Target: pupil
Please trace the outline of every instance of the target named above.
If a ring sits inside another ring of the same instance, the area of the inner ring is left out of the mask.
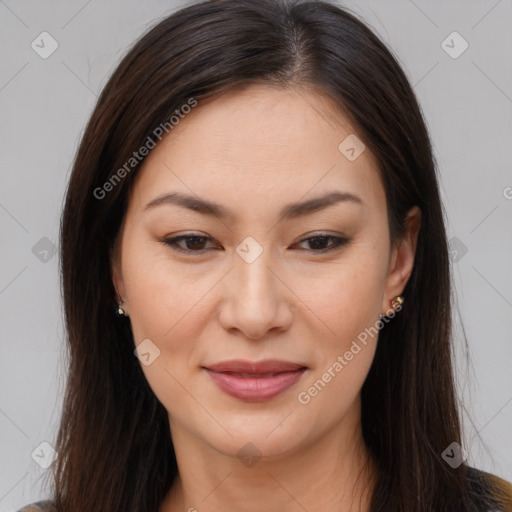
[[[325,244],[325,237],[318,237],[311,239],[311,242],[310,242],[313,246],[317,248],[322,246],[322,244]]]
[[[192,248],[199,249],[202,247],[197,247],[197,245],[201,246],[201,239],[203,238],[195,236],[197,237],[189,237],[187,242],[193,246]],[[190,242],[191,241],[193,242]]]

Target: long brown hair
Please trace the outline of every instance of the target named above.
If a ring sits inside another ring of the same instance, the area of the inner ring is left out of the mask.
[[[443,211],[438,188],[436,166],[424,119],[410,84],[393,54],[364,23],[347,10],[326,2],[271,0],[209,0],[187,6],[158,23],[133,45],[104,87],[80,143],[69,184],[61,224],[61,268],[69,362],[67,386],[56,446],[59,456],[54,466],[54,503],[61,512],[156,512],[178,473],[166,410],[151,391],[136,357],[129,319],[114,318],[115,293],[110,272],[110,255],[127,206],[127,199],[140,163],[126,165],[139,148],[184,105],[207,98],[253,83],[285,87],[310,86],[332,97],[357,129],[358,135],[377,158],[387,198],[391,244],[403,234],[405,214],[415,204],[422,212],[414,269],[403,294],[407,301],[399,315],[381,329],[376,355],[362,390],[362,424],[364,439],[378,466],[379,476],[372,501],[371,512],[449,512],[472,509],[468,501],[468,468],[464,463],[454,470],[440,456],[452,442],[463,443],[452,372],[450,289],[450,271]]]

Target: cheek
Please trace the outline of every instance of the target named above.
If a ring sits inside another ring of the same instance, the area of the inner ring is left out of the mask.
[[[335,404],[333,414],[346,410],[356,397],[366,377],[374,357],[379,331],[379,317],[384,290],[383,267],[377,251],[369,246],[365,248],[361,246],[354,253],[354,257],[347,258],[343,263],[334,265],[310,288],[305,301],[321,322],[317,322],[321,329],[316,341],[317,350],[315,365],[306,383],[301,389],[303,395],[298,397],[301,404],[314,403],[312,409],[323,407],[328,403]]]
[[[297,400],[308,417],[322,418],[322,428],[333,425],[350,410],[359,393],[371,366],[377,345],[379,330],[380,297],[375,288],[375,283],[368,274],[361,275],[354,273],[354,281],[344,279],[336,282],[318,298],[318,314],[328,328],[323,329],[324,334],[318,336],[316,341],[315,362],[308,377],[298,391]]]
[[[190,405],[190,397],[185,390],[191,377],[190,373],[196,348],[194,341],[200,339],[204,323],[201,319],[201,298],[208,290],[207,284],[193,279],[174,265],[160,253],[156,255],[150,251],[141,246],[126,247],[126,257],[123,261],[123,272],[126,294],[129,298],[130,318],[135,346],[150,339],[151,363],[146,365],[141,359],[141,367],[149,385],[160,402],[170,411],[174,413],[187,410]]]
[[[127,238],[123,263],[123,274],[126,292],[129,302],[130,314],[135,341],[145,338],[160,340],[168,339],[173,340],[184,338],[183,332],[199,325],[197,319],[201,309],[200,304],[201,298],[215,282],[209,277],[199,279],[187,265],[174,263],[167,253],[167,249],[155,241],[144,241],[140,243],[130,243],[135,241],[135,237]]]
[[[301,277],[301,293],[306,304],[320,321],[322,331],[325,335],[324,339],[326,344],[338,349],[342,348],[367,327],[374,324],[379,318],[383,294],[385,289],[384,269],[376,250],[360,246],[344,259],[334,264],[326,265],[321,274],[309,271],[303,274],[309,277]]]

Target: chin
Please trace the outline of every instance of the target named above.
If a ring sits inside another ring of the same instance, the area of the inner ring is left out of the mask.
[[[216,435],[212,437],[212,431],[202,432],[205,440],[214,449],[231,457],[242,458],[246,456],[274,460],[284,457],[302,449],[314,440],[310,438],[313,425],[309,425],[298,415],[297,411],[280,410],[279,412],[265,413],[254,411],[255,414],[248,415],[231,413],[236,418],[217,415],[218,420],[232,436],[228,435],[224,430],[218,429]]]

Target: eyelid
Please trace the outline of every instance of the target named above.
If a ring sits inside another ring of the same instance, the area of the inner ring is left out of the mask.
[[[335,241],[334,244],[324,249],[318,250],[313,250],[303,249],[311,253],[324,254],[330,252],[334,252],[339,249],[348,244],[350,240],[347,236],[339,234],[332,234],[324,232],[317,232],[319,233],[308,234],[297,243],[299,244],[310,241],[310,240],[320,238],[331,239]]]
[[[201,255],[208,251],[208,249],[203,249],[195,251],[182,248],[178,244],[181,240],[185,239],[194,238],[206,239],[208,241],[213,241],[213,239],[207,235],[199,233],[188,233],[172,237],[167,236],[160,241],[165,245],[170,247],[177,252],[192,255]]]

